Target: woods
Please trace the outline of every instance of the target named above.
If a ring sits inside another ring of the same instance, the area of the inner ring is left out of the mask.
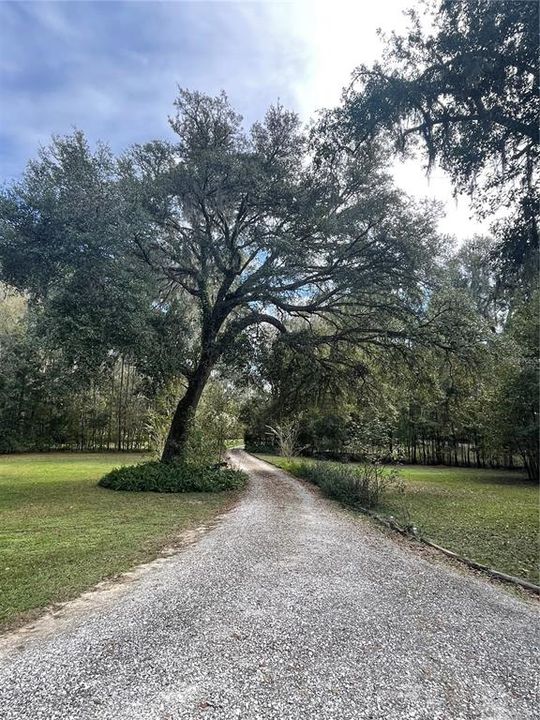
[[[376,455],[388,461],[491,467],[525,467],[532,479],[538,476],[537,110],[534,14],[529,3],[443,2],[432,6],[433,22],[428,31],[413,11],[409,33],[389,38],[385,56],[372,66],[358,68],[340,106],[321,113],[308,127],[279,103],[269,108],[264,119],[247,127],[226,96],[179,90],[170,124],[172,139],[139,143],[117,156],[103,143],[92,147],[81,131],[53,139],[28,166],[22,178],[4,189],[0,201],[0,360],[0,448],[3,452],[52,449],[161,451],[162,461],[184,460],[193,448],[219,458],[227,434],[238,435],[241,421],[253,448],[269,444],[268,427],[294,423],[304,452],[343,458]],[[492,220],[490,237],[474,236],[459,246],[436,229],[441,210],[432,203],[416,201],[394,186],[389,169],[396,154],[415,153],[430,166],[437,163],[448,172],[457,191],[471,193],[477,213]],[[210,438],[212,391],[220,396],[218,443]]]

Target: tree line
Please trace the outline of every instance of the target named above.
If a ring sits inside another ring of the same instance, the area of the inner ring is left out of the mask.
[[[55,352],[33,328],[27,300],[24,296],[0,285],[0,452],[19,452],[29,450],[73,450],[84,451],[124,450],[135,451],[151,447],[152,427],[151,421],[157,400],[149,393],[145,381],[126,357],[111,356],[108,362],[83,378],[76,369],[63,362],[61,354]]]
[[[496,299],[496,284],[490,259],[493,241],[479,236],[463,244],[440,268],[442,291],[459,310],[461,323],[472,335],[474,342],[463,344],[459,353],[434,345],[409,348],[406,354],[391,356],[384,350],[367,353],[354,347],[346,363],[332,355],[332,348],[298,354],[290,350],[283,338],[266,338],[255,347],[256,365],[245,380],[253,395],[243,409],[248,447],[263,450],[276,445],[273,428],[285,427],[294,432],[297,449],[304,453],[343,459],[374,457],[382,461],[478,467],[526,468],[531,478],[538,478],[538,293],[509,302]],[[430,302],[439,303],[435,294]]]

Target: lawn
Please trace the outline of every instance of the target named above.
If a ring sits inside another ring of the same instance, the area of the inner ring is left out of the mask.
[[[405,494],[390,493],[378,512],[396,517],[398,521],[415,524],[422,536],[451,550],[497,570],[539,583],[538,561],[539,501],[538,487],[526,480],[523,474],[512,471],[420,466],[402,466],[400,471],[405,483]],[[283,467],[287,466],[286,459],[260,454],[261,459]]]
[[[208,520],[231,502],[231,493],[166,494],[117,492],[97,487],[96,482],[107,471],[120,465],[141,462],[141,455],[113,454],[54,454],[41,454],[0,456],[0,625],[5,626],[33,616],[37,609],[75,596],[104,578],[116,575],[137,563],[152,558],[180,531]]]

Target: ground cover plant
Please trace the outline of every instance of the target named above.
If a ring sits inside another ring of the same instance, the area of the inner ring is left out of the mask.
[[[247,476],[240,471],[218,466],[202,466],[185,463],[163,463],[155,461],[140,464],[115,468],[101,478],[98,484],[102,487],[123,491],[147,491],[163,493],[200,492],[218,492],[239,489],[246,483]]]
[[[400,466],[399,472],[404,481],[404,487],[389,488],[378,510],[381,514],[394,516],[399,523],[415,525],[421,535],[453,551],[498,570],[539,583],[537,559],[538,513],[538,486],[528,481],[523,473],[505,470],[414,466]],[[257,455],[262,459],[294,473],[296,462],[272,455]]]
[[[164,495],[153,493],[111,492],[96,485],[99,478],[116,466],[140,463],[141,454],[53,454],[5,455],[0,463],[0,626],[6,626],[30,617],[44,606],[73,597],[104,578],[123,572],[135,564],[155,556],[163,546],[173,541],[178,532],[211,519],[232,501],[235,493],[187,493]]]

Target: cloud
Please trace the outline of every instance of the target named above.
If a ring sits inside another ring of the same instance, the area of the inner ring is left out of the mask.
[[[0,2],[0,124],[0,168],[5,180],[19,175],[40,144],[46,143],[52,133],[61,134],[79,126],[93,142],[102,138],[118,153],[134,142],[169,135],[168,120],[177,85],[212,93],[225,89],[248,124],[261,118],[269,104],[277,100],[297,110],[305,120],[318,108],[335,104],[354,67],[361,62],[371,62],[382,50],[382,40],[376,36],[377,26],[389,30],[403,25],[402,12],[409,0],[385,0],[381,3],[299,0],[289,2]],[[462,215],[457,216],[448,181],[441,173],[428,184],[417,166],[411,166],[396,177],[408,190],[440,196],[457,219],[453,228],[461,235],[470,234],[472,227]]]
[[[280,97],[287,104],[294,102],[289,87],[302,70],[295,49],[284,43],[282,34],[260,20],[265,10],[252,4],[216,3],[8,3],[0,4],[2,23],[0,61],[4,70],[0,87],[2,106],[2,168],[4,176],[18,174],[38,143],[47,141],[51,134],[68,132],[74,125],[83,128],[92,139],[103,138],[119,149],[133,142],[167,132],[167,115],[171,112],[177,84],[213,93],[225,88],[250,123],[259,118],[269,103]]]

